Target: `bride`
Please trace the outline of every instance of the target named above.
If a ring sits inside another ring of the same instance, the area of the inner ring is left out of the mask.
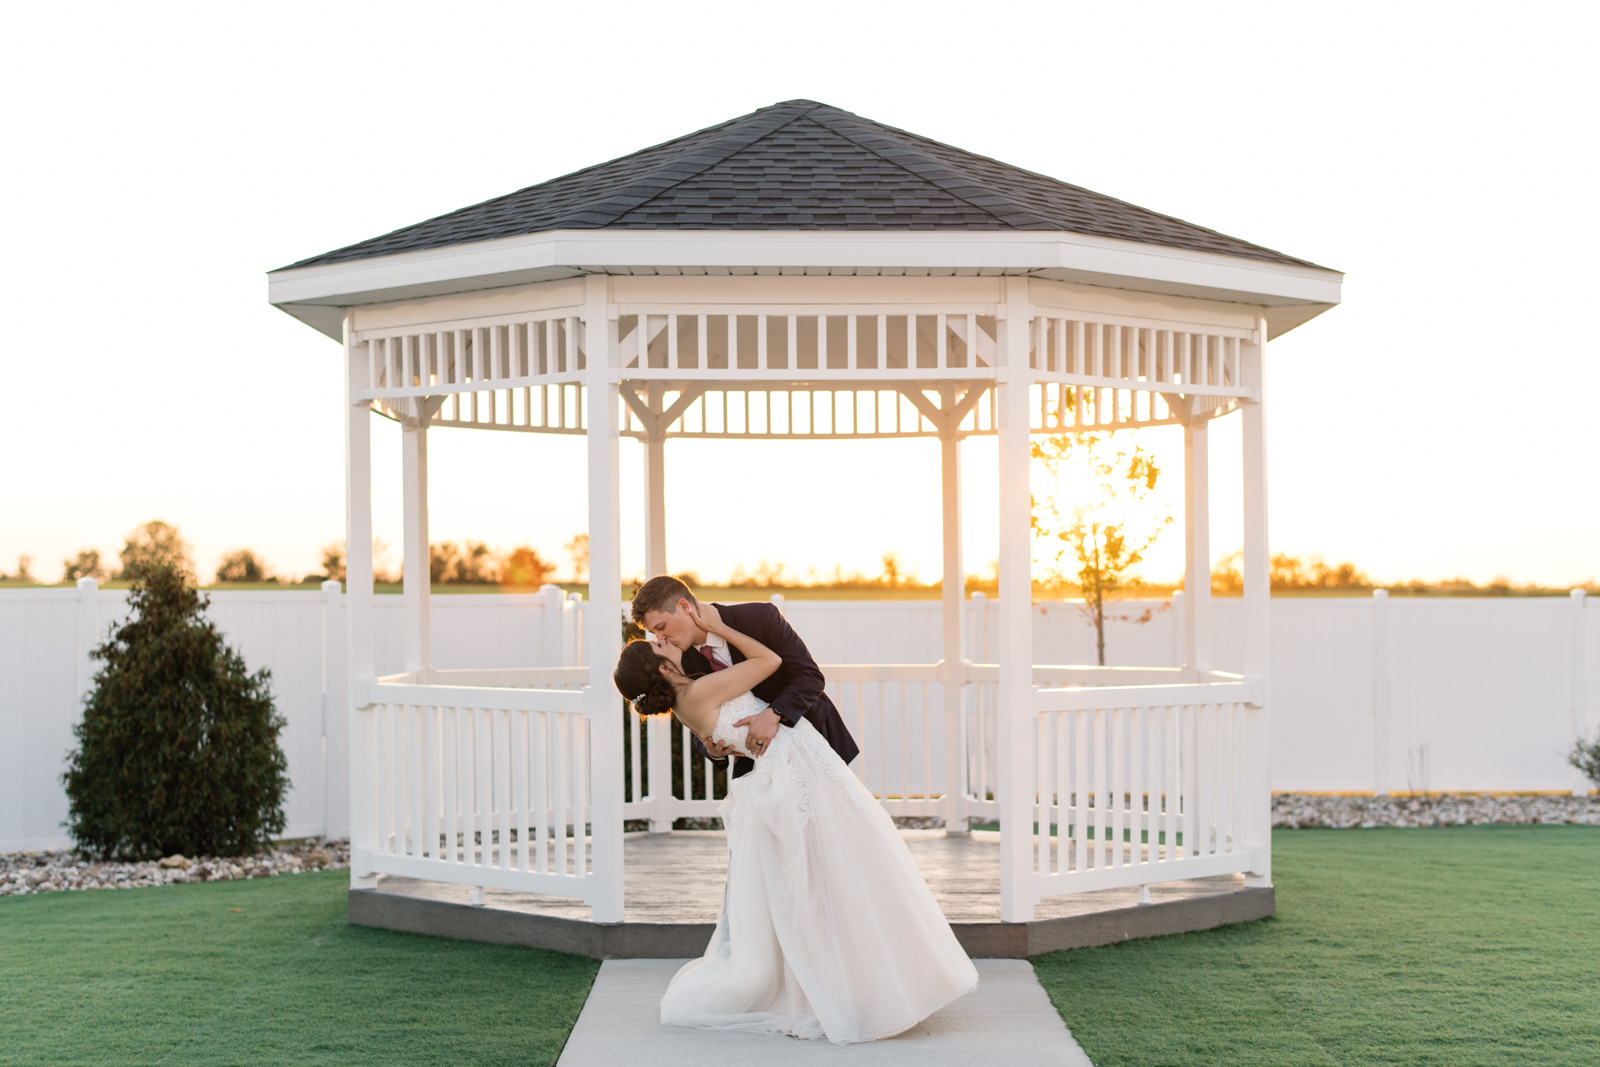
[[[613,681],[641,715],[672,713],[702,740],[719,742],[755,759],[755,771],[731,781],[729,796],[720,807],[729,845],[727,884],[721,914],[705,955],[685,965],[674,977],[660,1005],[662,1023],[719,1030],[777,1033],[842,1043],[868,1041],[900,1033],[976,987],[977,976],[886,812],[808,720],[778,732],[764,752],[746,749],[746,728],[732,725],[766,707],[750,690],[780,667],[780,658],[763,644],[729,627],[712,604],[698,603],[691,610],[696,625],[727,640],[746,657],[741,663],[692,679],[682,669],[682,652],[671,644],[635,641],[624,648]]]

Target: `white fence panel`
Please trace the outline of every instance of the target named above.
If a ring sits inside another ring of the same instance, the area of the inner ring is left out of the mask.
[[[1576,733],[1600,729],[1596,675],[1600,657],[1600,598],[1390,598],[1387,608],[1387,679],[1376,674],[1378,606],[1372,598],[1281,598],[1272,602],[1272,788],[1277,791],[1365,791],[1408,787],[1436,790],[1586,790],[1564,760]],[[316,591],[212,593],[212,616],[252,669],[269,667],[279,711],[290,722],[282,740],[290,762],[289,834],[346,833],[348,826],[343,597]],[[60,778],[80,713],[80,590],[0,590],[0,851],[64,846],[67,805]],[[858,768],[870,786],[912,814],[944,790],[942,704],[939,683],[908,680],[902,704],[898,681],[855,701],[853,681],[831,687],[866,754]],[[439,668],[546,666],[547,649],[565,647],[568,663],[583,663],[578,640],[582,603],[563,613],[561,642],[546,633],[543,595],[436,595],[431,602],[434,661]],[[786,601],[782,608],[821,664],[932,664],[940,659],[939,605],[934,601]],[[1107,625],[1107,662],[1127,666],[1177,666],[1182,658],[1181,610],[1151,601],[1118,604],[1119,617],[1153,612],[1145,625],[1117,617]],[[1094,631],[1076,604],[1040,603],[1034,616],[1039,661],[1094,663]],[[980,800],[993,791],[993,726],[981,684],[966,691],[969,795]],[[1213,600],[1213,668],[1237,671],[1241,666],[1242,611],[1237,599]],[[992,599],[974,597],[967,605],[964,658],[994,663],[997,611]],[[380,674],[402,670],[399,597],[378,597],[377,656]],[[97,591],[96,642],[127,615],[125,592]]]
[[[924,674],[928,677],[882,680],[838,680],[839,671],[834,671],[827,691],[862,751],[852,767],[870,791],[883,802],[892,815],[939,815],[938,799],[945,794],[945,709],[943,687],[931,679],[931,668],[900,670],[905,674]]]
[[[435,594],[430,599],[430,629],[433,665],[442,669],[522,666],[560,666],[545,662],[544,597],[534,594]],[[403,599],[397,596],[377,596],[374,613],[376,668],[379,676],[403,672]]]
[[[1588,597],[1580,603],[1581,618],[1573,623],[1577,631],[1574,642],[1581,651],[1582,657],[1574,666],[1572,724],[1572,736],[1594,737],[1600,733],[1600,597]],[[1571,771],[1571,789],[1600,786],[1600,781],[1587,783],[1575,769]]]
[[[75,590],[25,590],[0,594],[0,851],[53,847],[64,840],[61,825],[69,812],[61,781],[66,755],[73,745],[72,727],[79,719],[79,593]]]
[[[0,851],[63,847],[70,843],[64,827],[69,805],[61,780],[68,754],[77,745],[71,729],[81,718],[80,671],[97,672],[104,664],[89,659],[80,637],[84,603],[79,590],[24,590],[0,592],[0,815]],[[286,837],[345,831],[347,823],[343,766],[328,768],[329,752],[344,760],[343,714],[325,722],[324,689],[330,675],[343,685],[343,634],[330,643],[324,628],[324,596],[319,592],[212,592],[209,614],[231,646],[239,650],[251,672],[268,667],[275,706],[288,723],[278,739],[286,755],[291,786],[285,801]],[[130,614],[126,591],[96,591],[93,645],[101,642]],[[325,651],[338,659],[325,664]],[[334,734],[331,746],[324,731]]]
[[[1373,788],[1373,605],[1368,598],[1275,600],[1271,618],[1273,672],[1271,677],[1272,755],[1274,789],[1322,792],[1363,790]],[[1226,656],[1218,656],[1218,669],[1241,671],[1242,614],[1240,601],[1218,602],[1218,630],[1226,636]]]
[[[1387,758],[1400,764],[1387,768],[1396,788],[1443,790],[1554,790],[1570,788],[1571,774],[1562,762],[1571,743],[1570,678],[1571,673],[1570,608],[1565,599],[1529,600],[1395,600],[1389,605],[1392,679],[1392,715]]]
[[[1180,638],[1175,654],[1174,642],[1177,611],[1171,600],[1139,600],[1107,604],[1106,661],[1108,665],[1165,667],[1180,665],[1183,658]],[[1090,616],[1075,602],[1042,602],[1035,605],[1034,626],[1034,659],[1040,664],[1097,664],[1096,634]],[[995,662],[987,657],[982,662]]]
[[[835,601],[787,600],[781,605],[785,618],[806,643],[816,662],[839,664],[864,663],[934,663],[940,659],[941,627],[940,603],[933,601]]]
[[[271,592],[217,592],[210,594],[209,616],[217,625],[227,643],[239,651],[252,673],[265,666],[271,673],[270,685],[275,707],[287,723],[277,738],[288,762],[291,787],[283,805],[287,823],[283,836],[300,837],[321,833],[326,819],[325,786],[326,772],[322,709],[323,705],[324,603],[320,593],[303,593],[290,596]]]

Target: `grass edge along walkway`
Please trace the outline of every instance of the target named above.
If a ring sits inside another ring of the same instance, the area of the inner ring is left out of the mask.
[[[1097,1067],[1172,1065],[1496,1065],[1588,1067],[1600,1062],[1600,828],[1581,826],[1474,826],[1430,829],[1276,830],[1273,839],[1277,918],[1208,931],[1035,956],[1035,970],[1067,1025]]]
[[[114,891],[65,892],[0,898],[0,1064],[337,1064],[346,1067],[368,1064],[554,1064],[582,1007],[599,966],[595,960],[518,946],[492,945],[352,926],[347,922],[348,871],[326,871],[271,878]]]

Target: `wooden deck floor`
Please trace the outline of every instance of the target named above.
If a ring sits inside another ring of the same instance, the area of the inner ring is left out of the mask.
[[[720,908],[726,872],[726,837],[718,831],[680,831],[663,834],[626,834],[624,904],[626,923],[669,924],[714,924]],[[975,831],[968,836],[949,836],[942,830],[901,830],[903,839],[948,919],[954,924],[1000,922],[999,833]],[[1130,887],[1046,899],[1036,908],[1036,920],[1060,919],[1128,909],[1137,905],[1138,888]],[[485,890],[486,908],[588,922],[591,910],[579,900],[500,890]],[[1244,888],[1242,875],[1230,875],[1151,885],[1151,903],[1184,901],[1236,893]],[[381,893],[459,904],[471,904],[471,887],[381,875],[378,888]]]

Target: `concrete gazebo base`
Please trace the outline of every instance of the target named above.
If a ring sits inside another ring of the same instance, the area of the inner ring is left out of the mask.
[[[349,915],[353,924],[494,943],[521,944],[604,959],[692,957],[702,953],[714,928],[726,875],[726,838],[721,832],[688,831],[663,834],[628,834],[625,839],[626,875],[623,923],[594,924],[588,907],[579,900],[488,889],[482,906],[471,904],[471,887],[390,876],[379,877],[377,888],[350,890]],[[904,830],[901,834],[966,951],[975,958],[1024,958],[1044,952],[1114,943],[1128,939],[1197,931],[1274,915],[1275,899],[1272,887],[1246,887],[1243,875],[1225,875],[1151,885],[1151,904],[1139,904],[1136,886],[1049,898],[1038,905],[1033,922],[1000,922],[998,832],[975,831],[969,836],[947,835],[941,830]]]

